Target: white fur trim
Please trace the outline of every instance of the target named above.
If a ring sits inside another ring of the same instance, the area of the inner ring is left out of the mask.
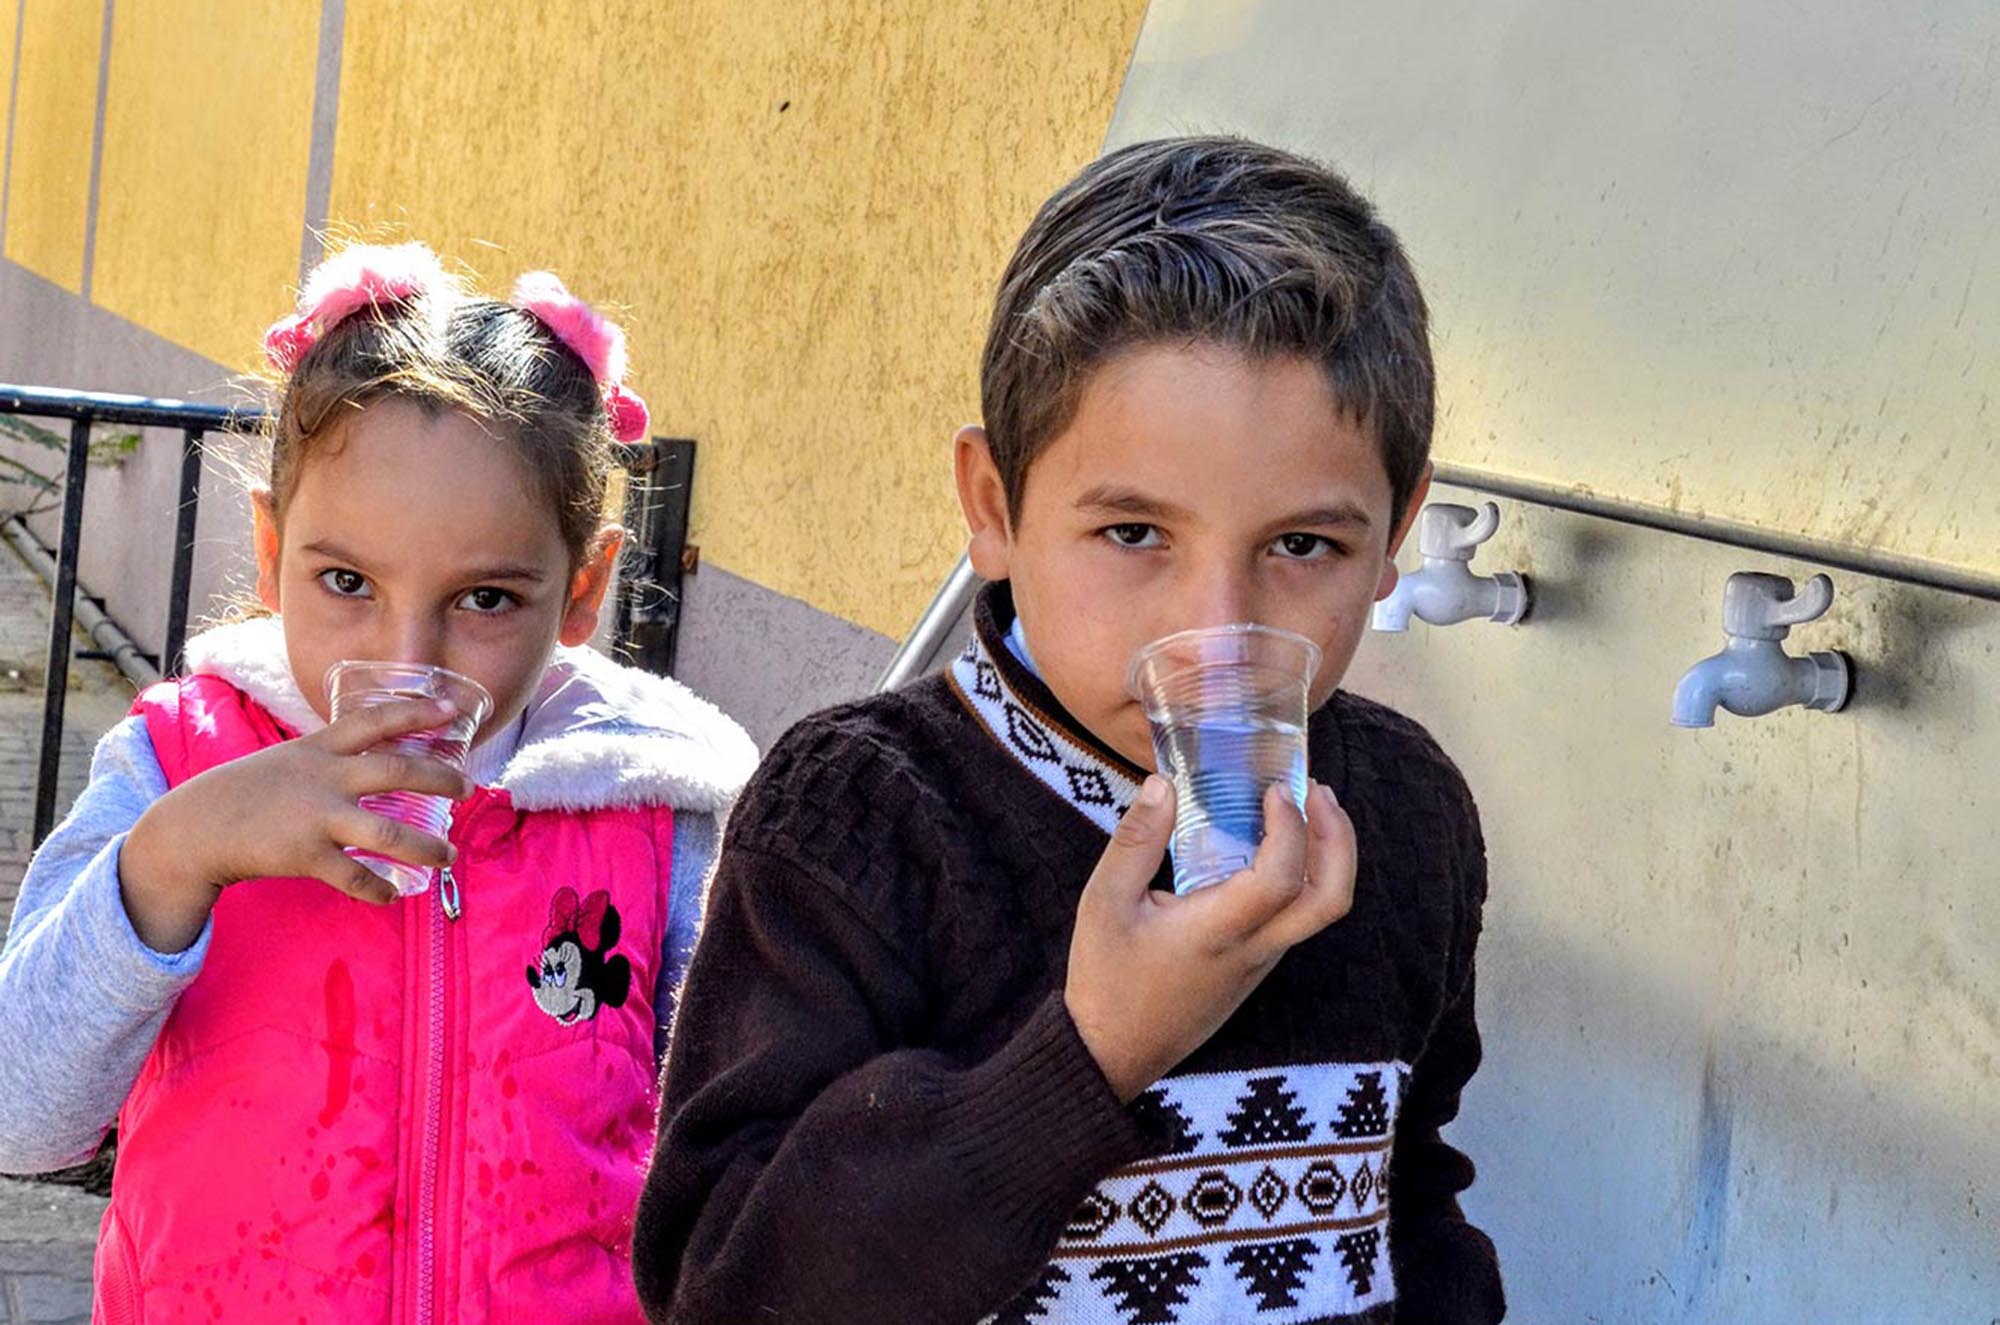
[[[625,667],[587,648],[560,648],[529,703],[516,748],[495,782],[524,810],[584,810],[655,805],[718,814],[725,810],[754,770],[759,754],[746,732],[727,715],[674,680]],[[289,727],[306,734],[325,726],[305,699],[289,667],[280,621],[263,617],[215,628],[188,640],[188,671],[218,676],[231,683]]]
[[[248,619],[208,630],[189,638],[185,646],[186,670],[191,674],[212,674],[230,682],[286,726],[303,735],[324,728],[325,722],[308,704],[291,671],[280,620],[274,616]]]
[[[531,703],[519,748],[498,781],[523,809],[582,809],[664,804],[680,809],[716,813],[724,811],[755,769],[759,753],[747,734],[732,718],[675,680],[626,667],[588,648],[561,648]]]

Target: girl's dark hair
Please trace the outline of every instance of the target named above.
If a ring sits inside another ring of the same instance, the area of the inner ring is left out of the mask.
[[[982,413],[989,444],[1015,515],[1033,459],[1070,423],[1093,369],[1120,350],[1152,344],[1210,340],[1257,359],[1298,354],[1321,364],[1338,404],[1376,435],[1399,519],[1425,469],[1433,430],[1434,382],[1425,304],[1409,259],[1369,202],[1335,172],[1307,158],[1235,137],[1188,137],[1135,144],[1093,162],[1045,203],[1024,234],[1002,278],[981,364]]]
[[[427,292],[403,302],[366,306],[325,330],[282,384],[271,430],[269,485],[281,519],[310,457],[362,408],[384,399],[408,400],[431,412],[458,411],[482,423],[519,454],[529,477],[554,510],[573,567],[586,559],[604,518],[614,456],[599,384],[585,364],[534,315],[507,303],[446,289]]]

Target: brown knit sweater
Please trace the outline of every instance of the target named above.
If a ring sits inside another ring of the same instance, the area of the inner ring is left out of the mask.
[[[1363,699],[1338,693],[1310,722],[1310,767],[1354,819],[1360,848],[1355,907],[1347,917],[1290,951],[1216,1036],[1131,1106],[1121,1108],[1078,1036],[1061,997],[1076,901],[1141,773],[1092,740],[1003,643],[1012,608],[1000,585],[981,595],[976,640],[949,673],[805,719],[778,743],[732,814],[669,1051],[659,1145],[638,1213],[633,1261],[641,1297],[655,1321],[968,1325],[978,1322],[1491,1322],[1504,1312],[1495,1251],[1457,1205],[1473,1167],[1439,1137],[1481,1055],[1473,1011],[1473,955],[1486,885],[1475,807],[1457,771],[1417,725]]]

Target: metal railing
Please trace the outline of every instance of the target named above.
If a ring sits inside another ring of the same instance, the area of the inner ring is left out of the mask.
[[[108,658],[138,685],[178,673],[186,640],[205,435],[260,430],[267,420],[263,411],[156,398],[0,384],[0,414],[66,420],[70,423],[61,479],[49,481],[62,497],[57,548],[44,549],[20,519],[6,519],[5,538],[50,584],[52,597],[31,841],[38,847],[53,827],[67,691],[72,629],[80,620],[100,648],[92,655]],[[88,594],[79,602],[78,570],[91,431],[98,424],[173,429],[182,433],[172,565],[162,649],[158,656],[143,652]],[[692,558],[686,542],[695,448],[692,439],[662,439],[618,446],[618,456],[631,478],[623,514],[631,539],[622,558],[615,609],[614,652],[651,671],[671,673],[681,618],[681,580]]]
[[[100,423],[178,429],[183,436],[167,619],[161,656],[142,655],[155,671],[173,671],[185,642],[204,435],[210,432],[253,430],[264,423],[261,411],[144,397],[0,384],[0,413],[68,420],[70,428],[60,489],[62,504],[53,584],[42,721],[33,813],[33,845],[39,846],[53,825],[77,588],[77,573],[92,426]]]
[[[895,689],[932,670],[972,602],[980,583],[967,555],[962,554],[911,632],[894,655],[876,685],[877,692]]]
[[[1434,477],[1439,483],[1595,518],[1853,572],[1877,578],[2000,602],[2000,575],[1887,550],[1816,538],[1720,517],[1684,512],[1537,479],[1519,477],[1475,466],[1437,462]]]

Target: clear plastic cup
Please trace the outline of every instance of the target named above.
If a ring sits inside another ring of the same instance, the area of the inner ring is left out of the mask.
[[[412,699],[446,699],[457,709],[451,720],[439,727],[392,738],[376,748],[434,758],[463,771],[474,735],[492,708],[492,697],[477,681],[447,669],[418,663],[349,660],[336,663],[326,673],[325,688],[333,718],[383,703]],[[361,808],[443,838],[449,832],[451,803],[446,797],[401,790],[361,797]],[[358,848],[348,848],[346,853],[389,882],[399,896],[419,895],[430,887],[436,871]]]
[[[1178,632],[1142,647],[1128,672],[1128,690],[1142,705],[1149,720],[1158,769],[1173,782],[1177,795],[1176,821],[1171,840],[1175,892],[1181,894],[1218,882],[1249,866],[1264,835],[1263,795],[1271,783],[1282,784],[1303,813],[1308,780],[1306,758],[1307,693],[1322,657],[1318,647],[1302,636],[1273,627],[1242,623]]]

